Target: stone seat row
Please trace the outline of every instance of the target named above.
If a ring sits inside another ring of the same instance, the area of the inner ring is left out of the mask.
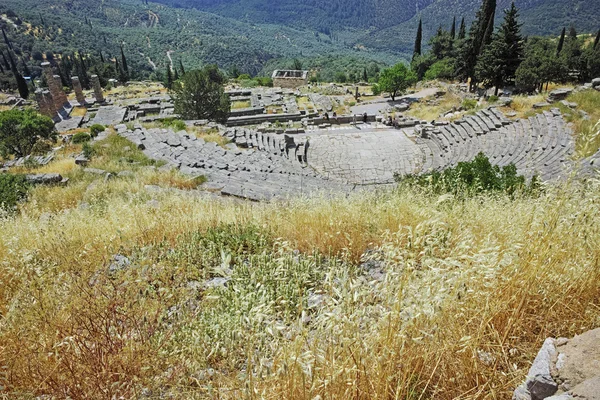
[[[488,109],[451,124],[436,127],[424,138],[419,138],[417,141],[424,154],[422,162],[422,172],[433,170],[441,170],[456,165],[460,162],[472,160],[480,151],[486,154],[492,163],[499,166],[514,164],[520,173],[530,177],[536,174],[546,180],[551,179],[562,166],[568,164],[574,148],[571,132],[557,111],[538,114],[527,119],[508,121],[498,110]]]

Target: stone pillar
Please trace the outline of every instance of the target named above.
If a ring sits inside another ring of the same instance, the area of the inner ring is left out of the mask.
[[[55,109],[58,110],[63,107],[66,97],[60,83],[56,81],[56,80],[49,62],[45,62],[40,65],[43,69],[43,73],[45,78],[51,95],[54,103]]]
[[[77,76],[73,76],[72,79],[72,83],[76,98],[79,104],[82,105],[86,104],[85,96],[84,96],[80,80]]]
[[[59,89],[58,95],[62,105],[68,104],[69,102],[65,92],[64,92],[62,84],[62,81],[59,75],[53,75],[54,79],[58,86],[60,90]]]
[[[40,113],[53,119],[57,114],[54,102],[50,93],[48,90],[37,89],[35,93],[37,103],[39,107]]]
[[[101,85],[100,84],[99,77],[96,75],[92,75],[91,78],[93,88],[96,101],[100,103],[104,102],[105,99],[104,99]]]

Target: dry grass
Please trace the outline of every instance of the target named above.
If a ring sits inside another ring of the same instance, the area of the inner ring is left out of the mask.
[[[537,103],[541,103],[546,102],[546,95],[541,94],[533,96],[522,95],[518,95],[513,97],[513,101],[510,105],[510,109],[517,113],[517,118],[524,118],[530,115],[533,110],[533,105]]]
[[[142,393],[180,399],[221,398],[310,399],[319,398],[388,399],[504,399],[520,383],[545,336],[569,336],[600,325],[600,254],[600,181],[550,188],[538,198],[483,197],[445,200],[413,189],[359,194],[350,197],[302,199],[271,204],[209,199],[172,191],[148,192],[144,184],[177,185],[179,177],[134,164],[135,178],[104,181],[75,169],[68,187],[37,187],[18,214],[0,217],[0,364],[6,373],[1,378],[8,398],[30,398],[44,394],[60,398],[86,399],[139,398]],[[110,136],[93,165],[110,169],[119,167],[124,144]],[[227,287],[195,289],[195,282],[231,274]],[[115,254],[127,255],[132,266],[111,272],[108,268]],[[385,273],[380,281],[365,274],[360,262],[379,268]],[[59,160],[55,170],[68,171],[69,163]]]
[[[248,99],[248,101],[233,101],[231,104],[231,109],[242,109],[249,108],[251,107],[251,103]]]
[[[454,108],[460,107],[462,103],[462,98],[456,94],[448,92],[445,95],[437,99],[437,105],[428,105],[425,101],[434,99],[434,97],[424,99],[417,103],[412,104],[410,108],[406,113],[406,114],[418,119],[428,121],[441,119],[440,115],[448,112]]]
[[[600,232],[595,218],[600,189],[595,182],[590,189],[575,188],[551,193],[537,200],[477,199],[436,206],[436,199],[419,193],[372,194],[359,198],[301,201],[272,205],[207,201],[173,194],[154,195],[161,202],[158,210],[144,204],[149,197],[133,180],[103,183],[90,199],[91,209],[72,209],[43,216],[28,205],[20,216],[2,222],[0,250],[4,254],[2,300],[1,357],[11,373],[6,383],[13,392],[85,398],[135,397],[144,386],[155,393],[170,392],[177,398],[220,397],[313,398],[317,395],[332,398],[505,398],[523,377],[544,336],[567,336],[598,325]],[[202,268],[202,247],[196,249],[188,234],[226,223],[247,224],[251,222],[278,238],[269,253],[250,257],[251,272],[224,254]],[[234,267],[234,278],[228,289],[213,290],[199,296],[185,284],[218,268]],[[351,262],[368,248],[387,273],[383,282],[365,280]],[[102,272],[114,253],[127,254],[137,266],[112,276]],[[322,292],[322,307],[310,310],[306,304],[308,292]],[[309,256],[314,250],[340,257],[336,263]],[[298,248],[306,255],[295,259],[291,250]],[[211,377],[205,368],[215,369]]]

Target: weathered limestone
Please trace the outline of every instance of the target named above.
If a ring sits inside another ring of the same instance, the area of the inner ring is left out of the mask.
[[[274,87],[289,88],[296,88],[308,84],[308,71],[296,70],[275,70],[272,75],[273,83]]]
[[[60,77],[56,78],[57,76],[54,75],[51,66],[50,62],[44,62],[40,65],[43,69],[43,73],[47,83],[49,91],[51,95],[54,104],[54,108],[58,111],[63,108],[67,100],[66,96],[62,88],[60,81]]]
[[[99,77],[96,75],[92,75],[91,78],[93,88],[96,101],[102,104],[105,100],[103,95],[102,86],[101,88]]]
[[[57,111],[53,100],[48,90],[37,89],[35,93],[37,103],[39,107],[40,113],[51,118],[53,118],[57,115]]]
[[[80,105],[84,105],[86,102],[85,97],[83,93],[81,82],[77,76],[74,76],[70,79],[72,79],[72,83],[75,94],[77,100]]]
[[[69,103],[66,94],[63,89],[61,77],[58,75],[54,75],[53,77],[55,82],[56,82],[60,89],[58,92],[59,101],[63,107]]]

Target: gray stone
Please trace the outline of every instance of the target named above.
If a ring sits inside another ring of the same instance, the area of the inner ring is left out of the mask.
[[[76,165],[87,165],[87,164],[89,161],[90,160],[83,155],[80,155],[76,157],[75,162]]]
[[[28,183],[35,184],[56,184],[60,183],[63,179],[61,175],[57,173],[47,173],[45,174],[30,174],[26,175],[26,179]]]
[[[118,254],[114,256],[112,261],[109,265],[108,270],[111,273],[113,273],[124,270],[130,267],[131,265],[131,261],[126,257],[122,255]]]
[[[101,175],[105,175],[107,172],[105,170],[94,168],[84,168],[84,172],[92,174]]]
[[[546,102],[541,102],[533,104],[533,108],[541,108],[546,107],[551,105],[550,103]]]
[[[147,200],[146,205],[151,208],[158,209],[160,206],[160,202],[155,199],[152,199],[148,201]]]
[[[551,374],[553,359],[557,353],[553,338],[546,339],[536,357],[529,371],[526,381],[520,390],[518,389],[521,395],[523,392],[523,386],[529,394],[532,400],[542,400],[555,394],[558,389],[558,385],[554,380]],[[515,390],[515,395],[518,393]]]
[[[600,77],[598,78],[594,78],[591,82],[591,86],[595,88],[599,86],[600,86]]]
[[[573,90],[568,88],[562,88],[560,89],[556,89],[551,91],[548,96],[548,101],[551,102],[555,102],[557,101],[566,99],[567,96],[571,94]]]
[[[128,170],[123,170],[125,171],[121,171],[116,175],[119,177],[123,177],[130,178],[135,176],[133,172]]]
[[[231,278],[225,277],[215,277],[205,282],[204,286],[211,289],[222,288],[226,287],[227,283],[229,282]]]

